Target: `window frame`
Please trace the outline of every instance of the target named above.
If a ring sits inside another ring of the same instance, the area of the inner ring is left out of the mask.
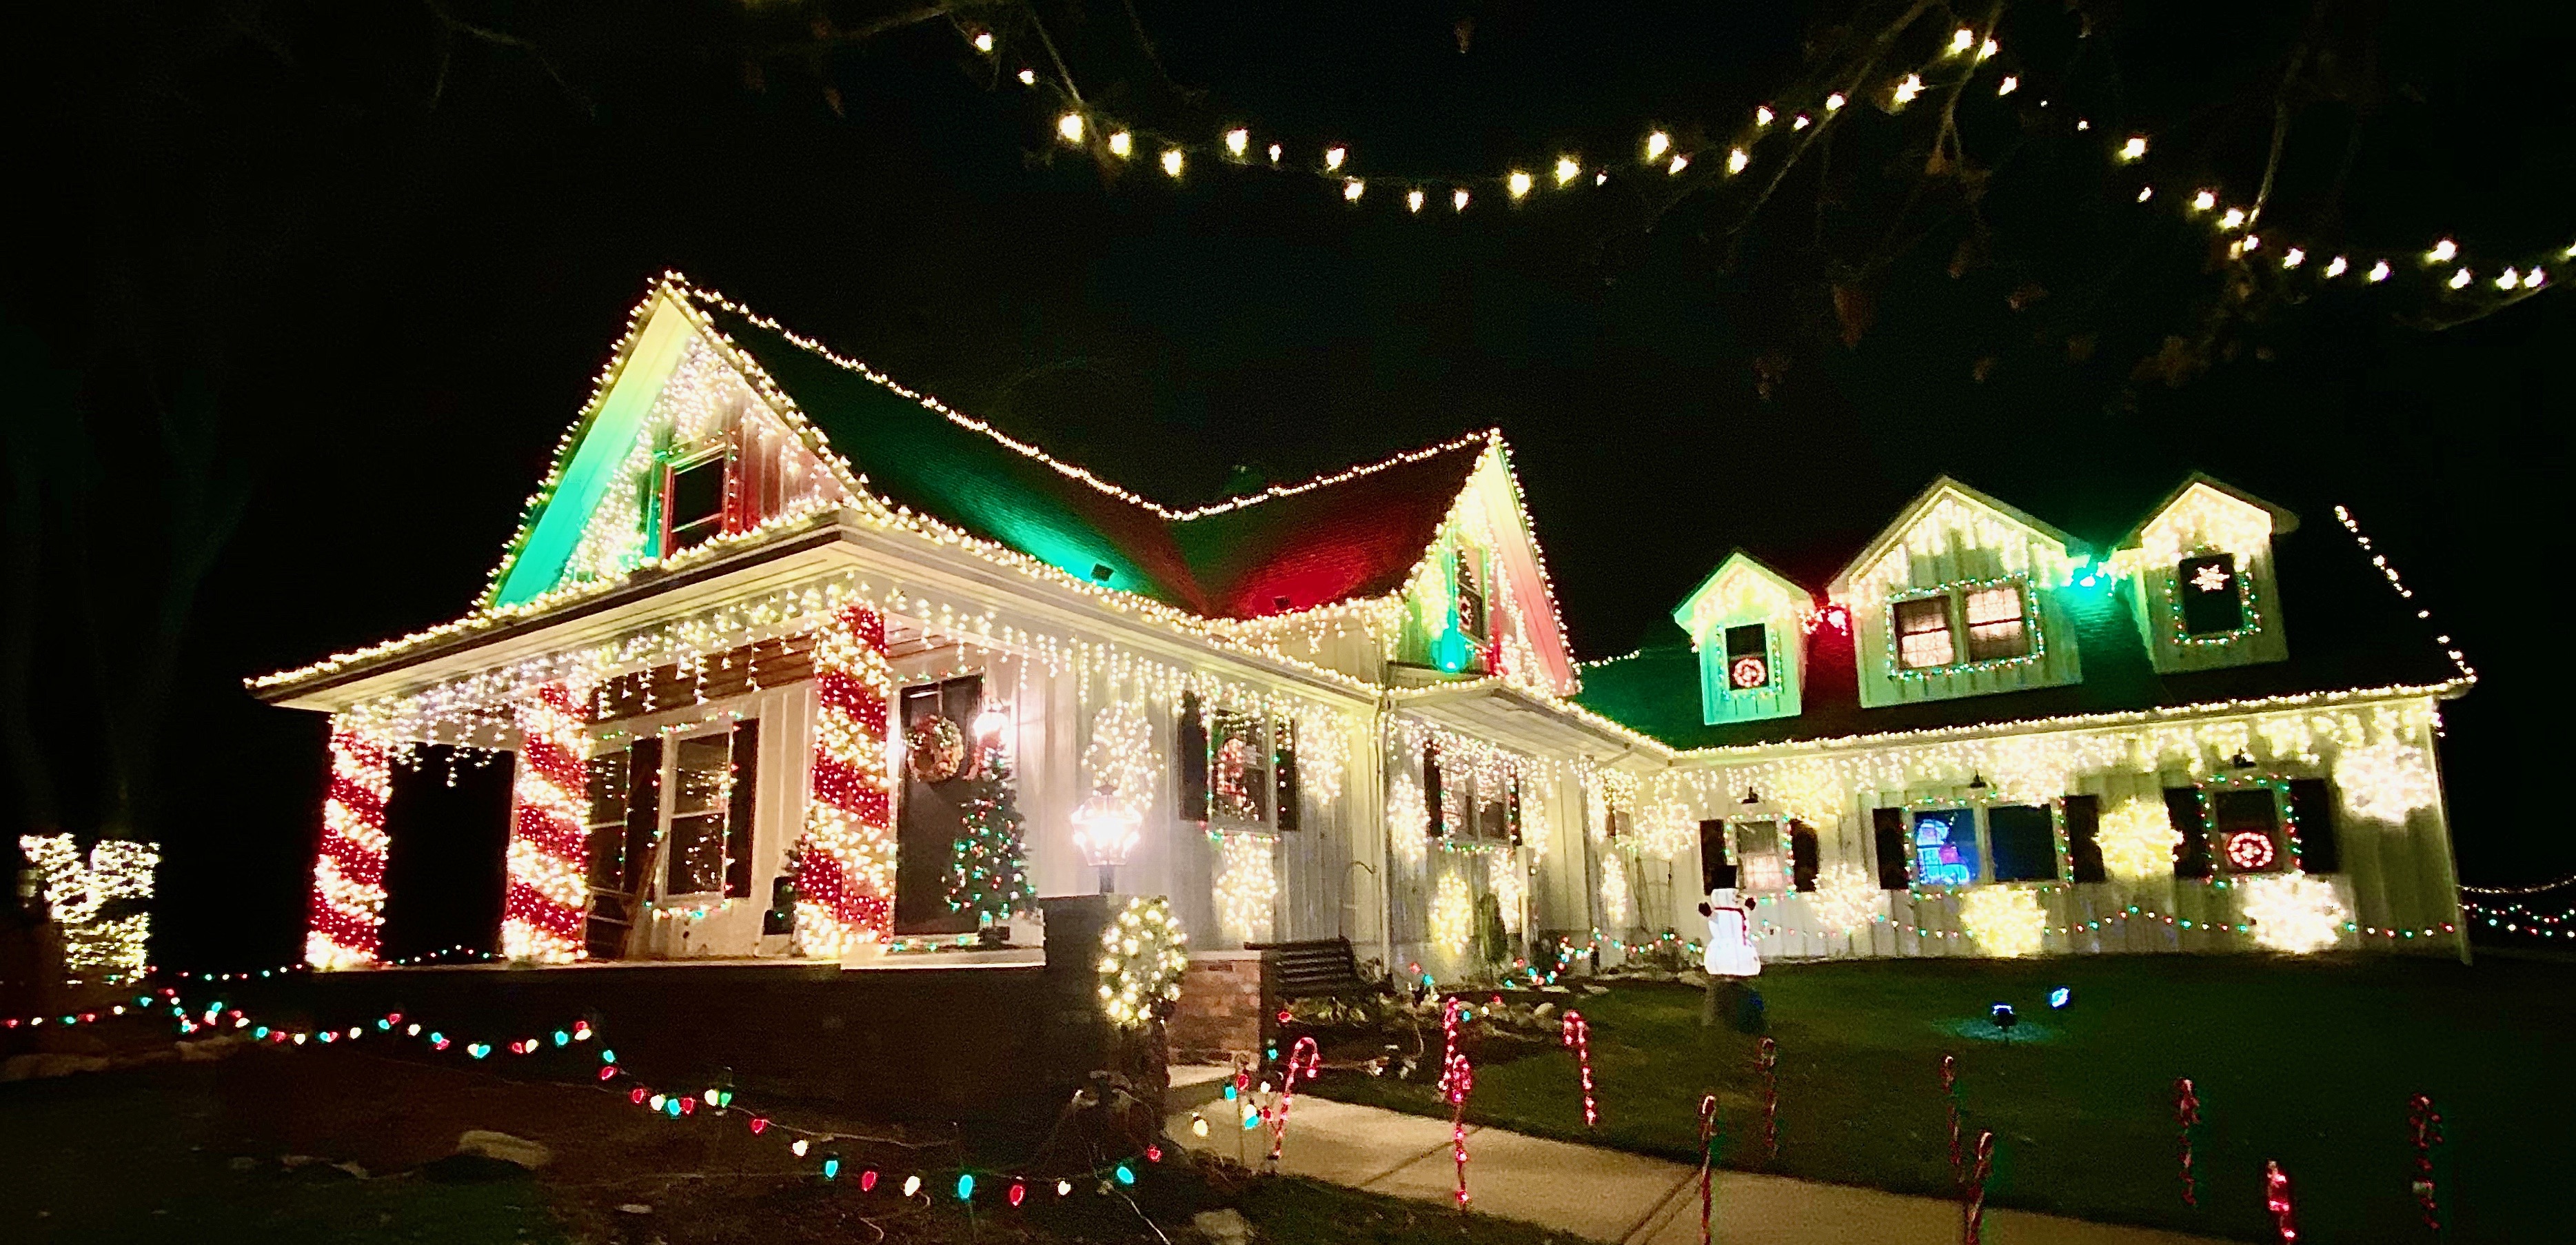
[[[733,732],[737,724],[725,720],[703,728],[669,732],[664,737],[662,756],[661,797],[658,808],[656,832],[661,848],[660,867],[652,881],[653,898],[660,903],[705,899],[720,903],[726,901],[727,882],[732,870],[733,798],[737,783],[750,780],[735,772]],[[706,812],[681,813],[680,756],[684,745],[701,740],[713,740],[723,749],[725,773],[715,795],[714,836],[719,858],[714,888],[682,891],[672,887],[681,858],[675,830],[682,819],[708,816]]]
[[[1766,619],[1728,625],[1719,629],[1718,642],[1723,658],[1724,684],[1728,696],[1776,695],[1781,683],[1778,656],[1774,642],[1774,629]],[[1736,654],[1734,647],[1734,635],[1748,629],[1758,632],[1760,643],[1758,655],[1762,659],[1764,676],[1763,683],[1746,687],[1737,682],[1734,671],[1735,663],[1743,656],[1757,654]]]
[[[725,442],[667,461],[663,466],[658,494],[660,556],[666,559],[726,534],[733,529],[734,491],[736,464],[730,437]],[[674,522],[674,502],[680,474],[710,466],[715,464],[720,472],[718,501],[713,516],[685,525],[693,531],[712,525],[712,530],[684,545],[677,543],[682,527]]]
[[[2172,643],[2182,647],[2213,647],[2231,644],[2260,632],[2263,626],[2253,582],[2253,576],[2244,559],[2231,550],[2203,544],[2182,552],[2168,569],[2164,590],[2167,617]],[[2217,557],[2227,558],[2238,605],[2240,625],[2230,631],[2195,632],[2190,629],[2185,610],[2183,567],[2188,562]]]
[[[2038,594],[2029,574],[2018,573],[1991,579],[1962,580],[1890,595],[1885,608],[1886,664],[1890,676],[1901,679],[1922,678],[2039,662],[2045,657],[2045,635]],[[2006,588],[2015,590],[2020,604],[2019,620],[2025,642],[2021,653],[1981,658],[1973,656],[1973,625],[1968,621],[1967,604],[1970,595]],[[1932,634],[1928,631],[1909,633],[1902,630],[1903,607],[1930,600],[1941,600],[1951,657],[1947,663],[1911,665],[1904,659],[1903,640],[1907,634]]]
[[[2042,886],[2071,884],[2072,860],[2063,796],[2035,803],[2014,801],[1945,799],[1919,802],[1905,807],[1903,826],[1908,889],[1963,889],[1986,886]],[[2031,808],[2047,817],[2054,874],[2049,877],[2002,879],[1997,876],[1991,814],[1998,808]],[[1926,882],[1919,865],[1917,821],[1923,814],[1955,813],[1965,815],[1977,859],[1974,873],[1966,882]]]
[[[2210,879],[2227,879],[2307,872],[2305,853],[2299,830],[2291,777],[2273,774],[2251,774],[2242,776],[2223,775],[2195,784],[2200,814],[2200,834],[2205,847]],[[2269,796],[2273,815],[2271,834],[2275,855],[2265,867],[2248,869],[2237,866],[2227,851],[2229,832],[2220,827],[2218,815],[2222,795],[2260,791]]]
[[[1205,769],[1204,828],[1212,835],[1221,833],[1272,835],[1297,832],[1305,825],[1302,806],[1290,812],[1286,807],[1292,801],[1302,805],[1303,789],[1298,773],[1294,721],[1271,713],[1239,711],[1202,703],[1198,706]],[[1230,736],[1227,723],[1249,723],[1263,759],[1258,766],[1245,765],[1246,773],[1258,772],[1262,814],[1258,819],[1240,816],[1222,807],[1218,783],[1218,754]]]

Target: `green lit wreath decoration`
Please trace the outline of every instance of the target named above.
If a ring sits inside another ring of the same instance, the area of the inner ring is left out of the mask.
[[[1180,979],[1188,961],[1185,935],[1166,898],[1131,898],[1124,910],[1103,929],[1099,992],[1105,1014],[1115,1026],[1130,1029],[1143,1028],[1167,1005],[1180,997]]]

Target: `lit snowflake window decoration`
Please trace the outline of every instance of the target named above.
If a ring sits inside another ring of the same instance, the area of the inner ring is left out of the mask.
[[[1217,872],[1213,889],[1222,931],[1228,938],[1243,941],[1265,941],[1270,937],[1279,885],[1271,841],[1263,836],[1240,834],[1220,835]]]
[[[2173,825],[2162,801],[2131,797],[2101,815],[2095,838],[2107,874],[2121,879],[2142,880],[2170,874],[2182,836]]]
[[[2438,779],[2429,752],[2392,737],[2370,745],[2346,749],[2337,757],[2333,775],[2344,805],[2355,817],[2401,825],[2414,810],[2436,807],[2439,801]]]
[[[1420,785],[1410,775],[1399,773],[1393,781],[1386,805],[1387,826],[1395,855],[1406,864],[1419,865],[1427,854],[1429,822],[1428,804]]]
[[[1455,871],[1441,877],[1430,909],[1429,920],[1429,936],[1433,943],[1454,953],[1463,953],[1468,947],[1475,931],[1474,903],[1465,879]]]
[[[2231,574],[2217,562],[2208,562],[2199,567],[2191,579],[2192,586],[2200,592],[2211,593],[2225,591],[2230,584]]]
[[[1637,845],[1644,855],[1657,858],[1673,858],[1690,849],[1696,843],[1697,823],[1678,801],[1666,798],[1648,807],[1639,819]]]
[[[1149,1025],[1161,1006],[1177,1001],[1180,995],[1180,980],[1188,961],[1185,935],[1165,898],[1131,898],[1122,912],[1103,930],[1099,993],[1104,1011],[1113,1024],[1135,1030]]]
[[[1824,931],[1836,936],[1844,936],[1864,928],[1881,916],[1884,905],[1884,892],[1860,866],[1847,862],[1838,862],[1823,871],[1817,880],[1816,889],[1805,897],[1810,911]]]
[[[2035,893],[2021,888],[1990,886],[1969,891],[1960,904],[1960,922],[1966,934],[1987,954],[2003,957],[2029,956],[2041,951],[2048,918]]]
[[[2335,946],[2351,916],[2330,882],[2303,874],[2282,874],[2243,880],[2236,884],[2245,918],[2253,925],[2252,934],[2257,944],[2273,950],[2305,954]]]

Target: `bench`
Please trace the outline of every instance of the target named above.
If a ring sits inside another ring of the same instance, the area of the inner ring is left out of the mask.
[[[1352,944],[1345,938],[1246,944],[1246,949],[1262,952],[1265,993],[1277,1003],[1309,998],[1338,997],[1378,992],[1383,984],[1361,976]]]

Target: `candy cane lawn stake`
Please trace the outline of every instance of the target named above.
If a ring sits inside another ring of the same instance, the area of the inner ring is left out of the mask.
[[[2267,1161],[2265,1180],[2266,1207],[2273,1216],[2277,1233],[2283,1245],[2293,1245],[2299,1237],[2294,1220],[2292,1195],[2289,1179],[2276,1161]]]
[[[1444,1101],[1453,1107],[1452,1146],[1456,1180],[1455,1197],[1457,1207],[1463,1214],[1469,1203],[1466,1175],[1468,1157],[1463,1119],[1465,1102],[1473,1082],[1472,1066],[1457,1044],[1458,1024],[1466,1005],[1454,996],[1444,1004],[1442,1019],[1444,1039],[1443,1069],[1439,1084]]]
[[[1298,1037],[1283,1067],[1283,1083],[1271,1122],[1271,1146],[1266,1162],[1275,1170],[1280,1159],[1296,1085],[1301,1075],[1310,1082],[1320,1074],[1320,1053],[1315,1039],[1310,1035]]]
[[[2178,1077],[2175,1082],[2176,1114],[2179,1136],[2179,1157],[2183,1200],[2188,1206],[2197,1207],[2193,1147],[2193,1131],[2200,1123],[2199,1104],[2192,1080]]]
[[[1588,1023],[1578,1011],[1566,1011],[1561,1020],[1561,1039],[1564,1046],[1575,1051],[1578,1061],[1584,1118],[1588,1128],[1597,1125],[1597,1114],[1592,1069],[1589,1058]]]
[[[2432,1155],[2434,1147],[2443,1144],[2441,1118],[2428,1095],[2417,1093],[2409,1099],[2410,1123],[2417,1151],[2416,1172],[2411,1188],[2417,1200],[2427,1229],[2437,1234],[2441,1233],[2435,1172]]]
[[[1939,1069],[1941,1084],[1946,1098],[1949,1130],[1949,1146],[1948,1155],[1953,1174],[1954,1186],[1964,1183],[1961,1147],[1961,1114],[1957,1088],[1957,1073],[1955,1057],[1945,1053],[1941,1058]]]
[[[1981,1131],[1975,1143],[1974,1160],[1966,1200],[1963,1205],[1962,1238],[1963,1245],[1979,1245],[1982,1229],[1982,1218],[1988,1183],[1992,1169],[1993,1135],[1990,1131]]]
[[[1716,1125],[1717,1099],[1713,1093],[1704,1095],[1699,1106],[1700,1147],[1702,1152],[1699,1176],[1701,1210],[1700,1217],[1700,1245],[1711,1245],[1713,1201],[1713,1173]]]
[[[1767,1036],[1761,1039],[1757,1047],[1756,1068],[1763,1074],[1765,1082],[1764,1127],[1764,1141],[1769,1159],[1777,1160],[1779,1152],[1779,1137],[1777,1117],[1778,1101],[1778,1053],[1776,1040]]]

